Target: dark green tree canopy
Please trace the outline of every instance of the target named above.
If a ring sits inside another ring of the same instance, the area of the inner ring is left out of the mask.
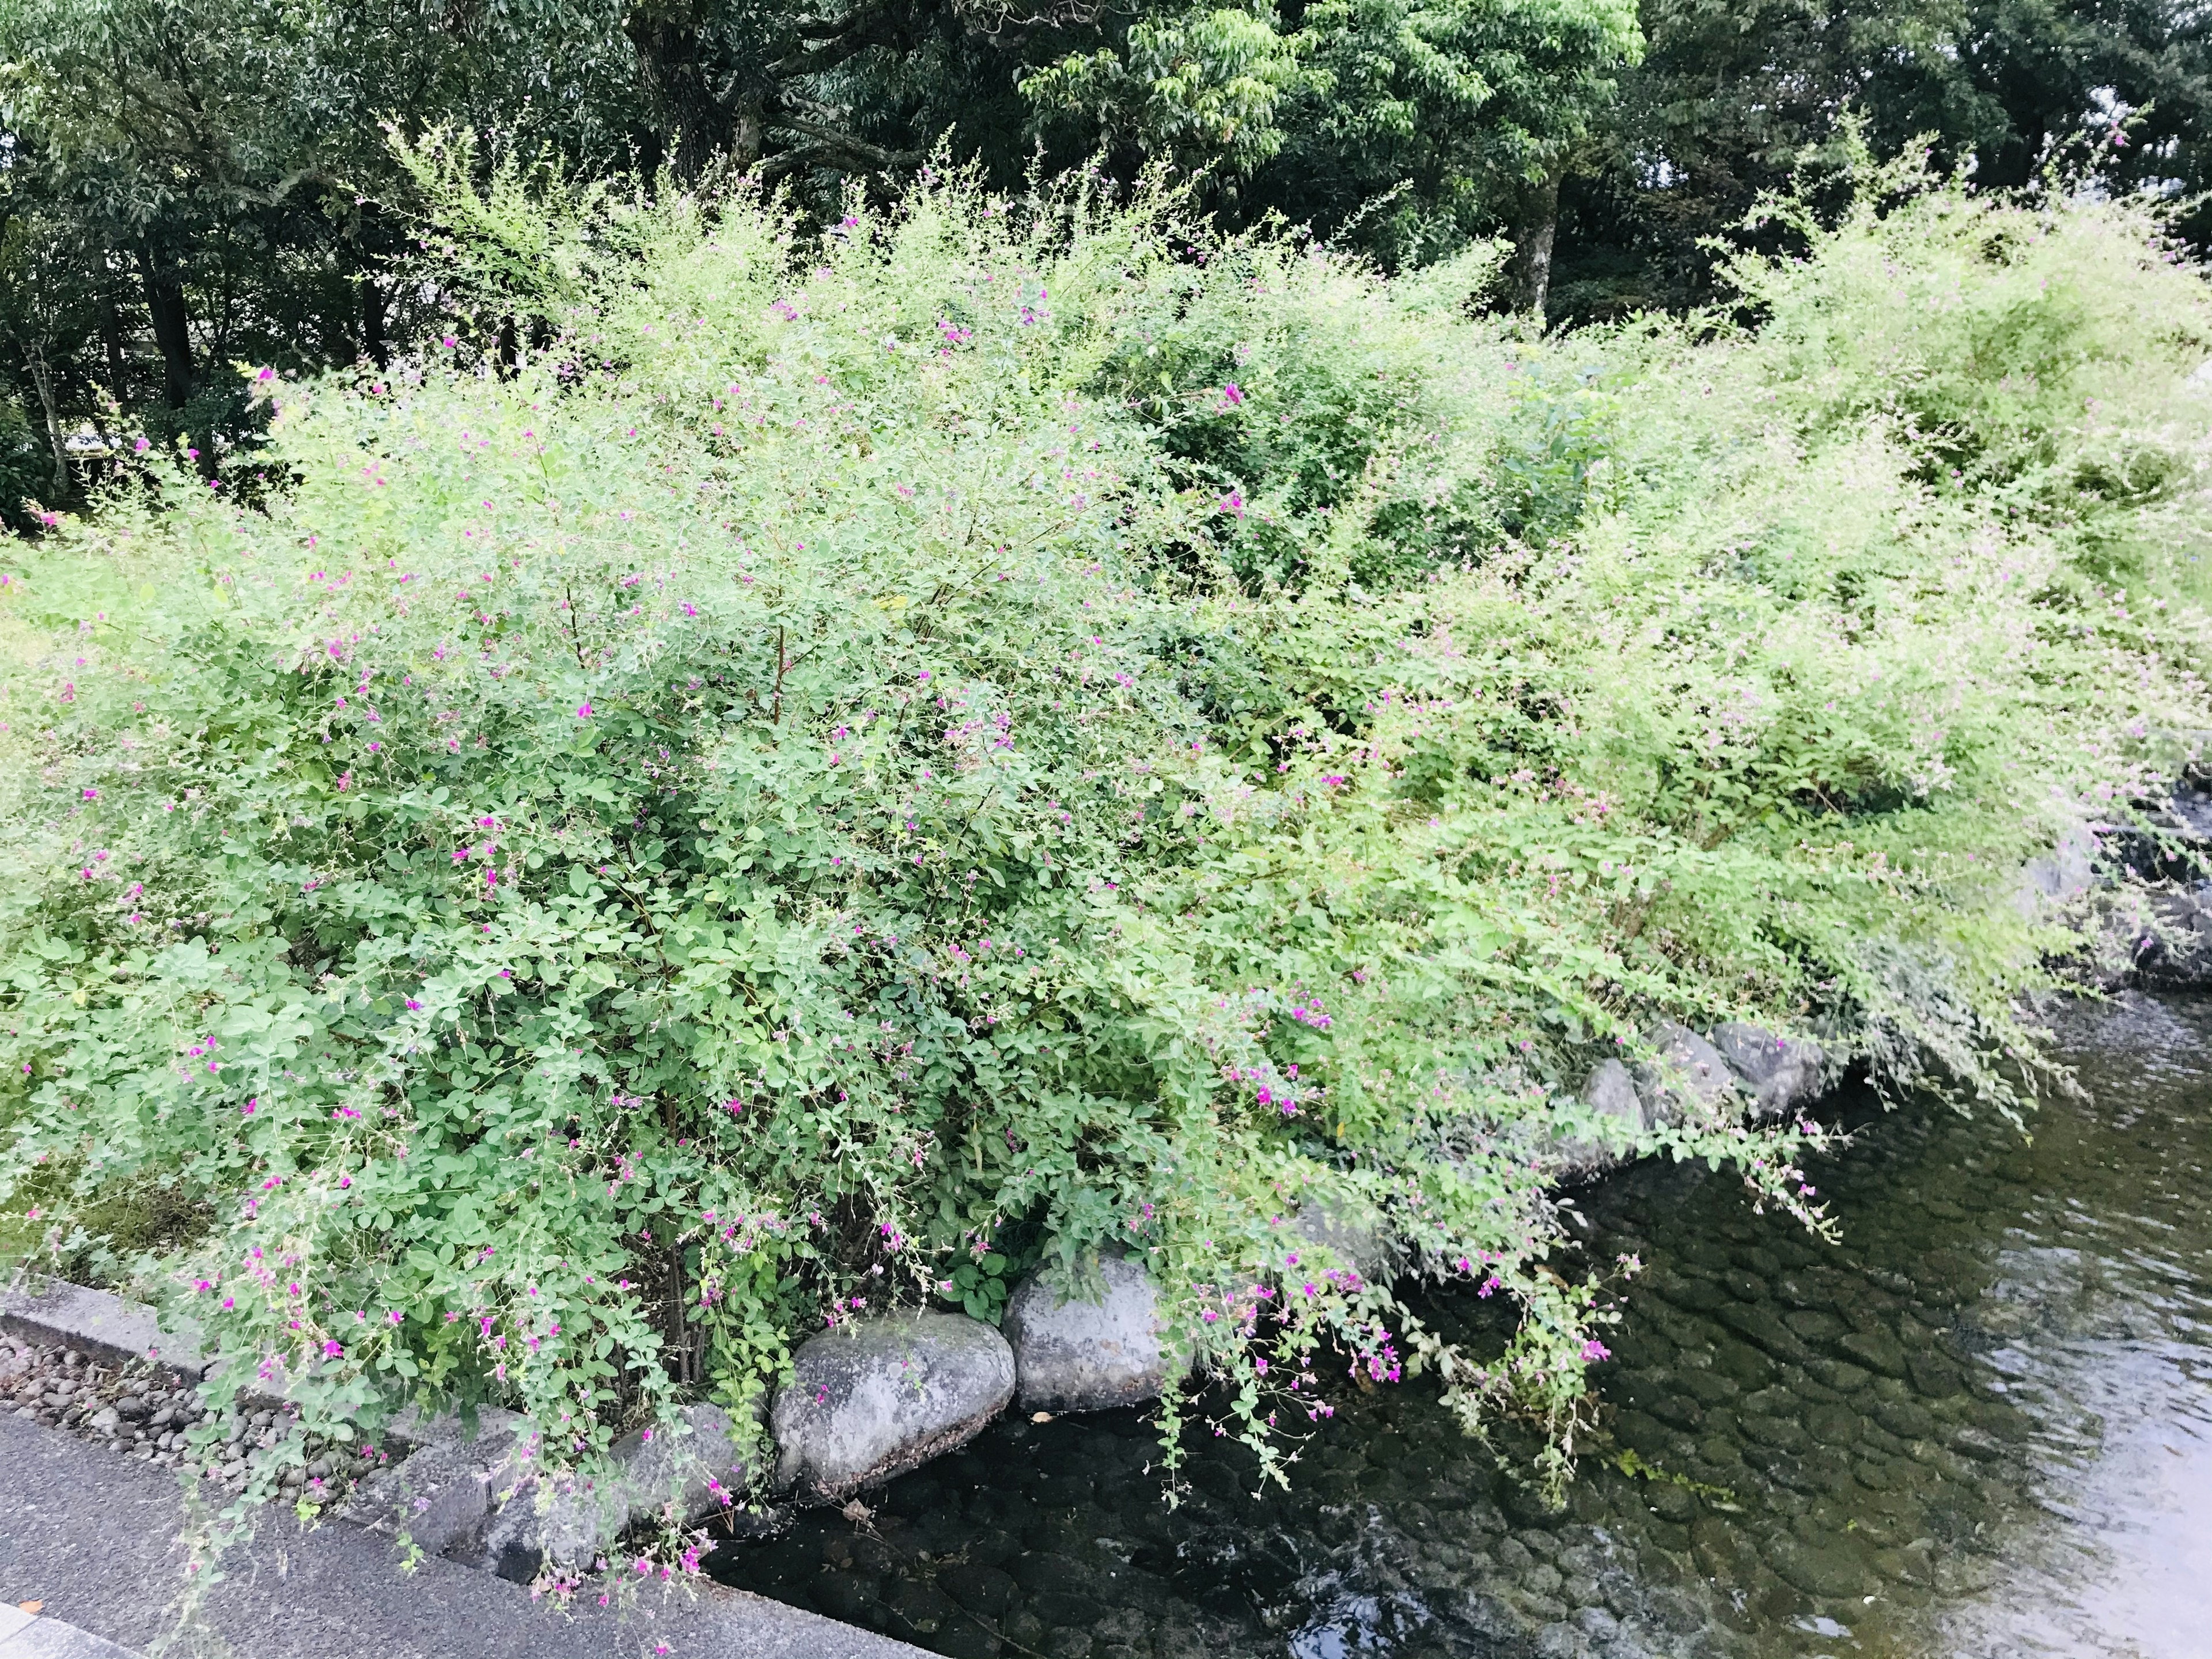
[[[386,135],[464,134],[479,173],[514,161],[583,181],[625,176],[714,192],[748,179],[831,218],[853,179],[901,188],[935,159],[978,166],[998,189],[1075,167],[1125,190],[1148,167],[1167,168],[1229,227],[1278,216],[1395,269],[1442,260],[1490,237],[1515,245],[1490,301],[1565,316],[1693,304],[1711,296],[1710,240],[1797,173],[1839,168],[1850,129],[1886,155],[1926,135],[1939,161],[1990,185],[2021,185],[2051,166],[2105,189],[2186,196],[2208,185],[2205,20],[2166,0],[1940,0],[1933,7],[1811,0],[850,0],[792,5],[720,0],[1,0],[0,382],[14,410],[0,424],[0,509],[22,526],[26,501],[69,501],[130,462],[138,439],[185,447],[217,488],[255,490],[254,427],[231,366],[383,363],[395,349],[454,334],[456,295],[419,273],[418,183],[394,164]],[[511,365],[520,324],[493,319]]]

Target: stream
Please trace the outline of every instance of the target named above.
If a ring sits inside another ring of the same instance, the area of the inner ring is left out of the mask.
[[[1811,1167],[1842,1232],[1833,1246],[1751,1206],[1729,1173],[1647,1163],[1577,1195],[1594,1259],[1633,1251],[1645,1262],[1598,1376],[1605,1431],[1555,1510],[1456,1427],[1425,1382],[1340,1395],[1336,1419],[1302,1450],[1291,1491],[1255,1504],[1250,1455],[1202,1430],[1189,1435],[1188,1494],[1173,1511],[1163,1505],[1154,1427],[1136,1410],[995,1424],[969,1446],[874,1493],[867,1523],[814,1510],[774,1540],[725,1544],[707,1562],[716,1578],[957,1656],[1047,1655],[1057,1659],[1487,1659],[1487,1656],[1778,1659],[2183,1659],[2212,1653],[2212,1000],[2135,998],[2053,1016],[2087,1098],[2046,1100],[2021,1132],[1991,1112],[1966,1118],[1927,1101],[1892,1111],[1848,1095],[1831,1103],[1852,1144]],[[1449,1301],[1424,1310],[1449,1326]]]

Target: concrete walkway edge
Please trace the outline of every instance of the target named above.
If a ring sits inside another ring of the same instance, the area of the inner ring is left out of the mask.
[[[0,1606],[0,1659],[141,1659],[130,1650],[60,1620],[27,1612],[17,1607]]]
[[[774,1601],[697,1580],[635,1589],[626,1604],[597,1607],[596,1590],[564,1609],[532,1598],[520,1586],[431,1557],[404,1571],[390,1541],[349,1526],[304,1527],[277,1505],[257,1511],[253,1536],[193,1572],[190,1538],[203,1534],[173,1473],[121,1462],[113,1453],[33,1422],[0,1417],[0,1606],[38,1599],[47,1619],[158,1659],[927,1659],[921,1649]],[[110,1647],[15,1649],[27,1626],[0,1642],[1,1659],[118,1659]]]

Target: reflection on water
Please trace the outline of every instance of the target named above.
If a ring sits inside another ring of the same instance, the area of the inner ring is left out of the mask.
[[[1897,1659],[2168,1659],[2212,1653],[2212,1418],[2203,1380],[2212,1353],[2212,1214],[2203,1200],[2212,1137],[2212,1003],[2132,1001],[2115,1009],[2067,1011],[2062,1030],[2092,1100],[2045,1105],[2028,1141],[2006,1125],[1923,1109],[1867,1117],[1856,1145],[1817,1176],[1845,1231],[1838,1248],[1750,1212],[1735,1182],[1698,1169],[1644,1167],[1583,1197],[1590,1248],[1601,1259],[1633,1249],[1650,1263],[1603,1380],[1608,1440],[1587,1458],[1565,1509],[1552,1513],[1459,1434],[1420,1383],[1345,1397],[1335,1425],[1302,1453],[1294,1492],[1255,1504],[1243,1455],[1209,1436],[1190,1441],[1192,1498],[1173,1514],[1161,1508],[1151,1429],[1137,1413],[996,1425],[973,1445],[889,1487],[870,1531],[817,1512],[775,1540],[727,1546],[709,1560],[717,1577],[957,1656],[1043,1654],[1073,1659],[1494,1656],[1893,1656]]]

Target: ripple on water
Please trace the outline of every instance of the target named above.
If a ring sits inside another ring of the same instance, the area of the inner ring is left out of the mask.
[[[1161,1506],[1152,1427],[1135,1412],[995,1425],[968,1450],[891,1485],[868,1532],[828,1511],[803,1516],[783,1538],[725,1546],[708,1560],[716,1577],[956,1656],[1047,1655],[1068,1659],[1212,1659],[1218,1656],[1755,1659],[1854,1654],[1901,1659],[2010,1655],[2100,1659],[2202,1653],[2212,1557],[2212,1216],[2201,1200],[2212,1139],[2212,1004],[2130,998],[2104,1008],[2059,1006],[2051,1018],[2091,1097],[2041,1107],[2029,1142],[2004,1123],[1917,1108],[1886,1116],[1859,1103],[1857,1143],[1818,1172],[1844,1235],[1832,1249],[1747,1210],[1738,1185],[1699,1169],[1639,1168],[1583,1197],[1595,1257],[1632,1250],[1648,1262],[1603,1379],[1607,1437],[1583,1462],[1571,1504],[1553,1510],[1500,1471],[1419,1385],[1341,1397],[1336,1422],[1302,1455],[1293,1492],[1255,1504],[1251,1467],[1234,1443],[1190,1435],[1188,1500],[1171,1515]]]

